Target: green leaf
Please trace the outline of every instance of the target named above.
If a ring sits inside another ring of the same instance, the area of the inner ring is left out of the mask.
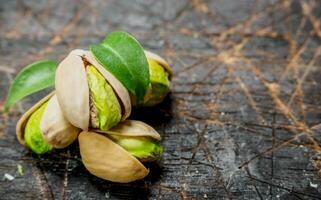
[[[21,71],[19,73],[13,81],[8,94],[4,107],[4,111],[6,112],[17,102],[23,98],[29,95],[46,88],[51,86],[54,84],[55,74],[56,69],[58,64],[56,62],[49,60],[43,60],[31,64],[27,66]]]
[[[106,37],[101,44],[91,46],[90,49],[93,54],[99,63],[103,66],[117,78],[136,98],[137,103],[141,104],[146,93],[150,82],[149,77],[149,69],[148,64],[143,48],[135,38],[129,34],[125,32],[113,32]]]

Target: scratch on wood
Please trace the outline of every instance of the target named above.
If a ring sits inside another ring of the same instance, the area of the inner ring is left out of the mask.
[[[37,180],[37,184],[43,199],[46,200],[50,200],[54,199],[54,195],[49,184],[48,185],[47,179],[44,173],[39,165],[39,162],[37,162],[36,165],[32,165],[34,166],[32,169],[32,173],[36,179]]]

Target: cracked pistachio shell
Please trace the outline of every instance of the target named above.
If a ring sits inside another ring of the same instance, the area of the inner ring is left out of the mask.
[[[80,133],[78,138],[79,142],[81,158],[84,165],[90,173],[96,176],[106,180],[122,183],[126,183],[141,179],[148,175],[149,171],[141,162],[131,155],[121,147],[106,136],[98,133],[92,132],[88,132],[84,131]]]
[[[170,82],[168,78],[168,73],[162,65],[160,65],[157,61],[150,59],[148,59],[150,75],[150,79],[151,87],[150,86],[151,95],[147,96],[145,96],[146,98],[144,104],[144,106],[153,106],[162,102],[169,92],[170,90]]]
[[[164,67],[164,69],[168,72],[170,81],[173,75],[173,71],[169,64],[161,57],[158,55],[149,51],[146,50],[144,51],[147,58],[148,59],[154,60],[160,64],[160,65]]]
[[[163,81],[168,81],[172,79],[173,75],[173,71],[169,64],[161,57],[158,55],[149,51],[145,50],[144,51],[146,56],[149,64],[150,78],[151,83],[150,84],[146,94],[144,98],[144,101],[143,106],[153,106],[161,102],[166,96],[170,89],[169,88],[169,83],[166,85],[166,82]],[[156,84],[157,88],[153,88],[155,89],[153,91],[152,76],[153,76],[152,72],[154,72],[154,75],[159,74],[160,74],[157,69],[155,72],[155,67],[151,69],[151,65],[153,64],[156,63],[156,65],[160,65],[165,71],[166,77],[167,78],[159,77],[160,79],[159,80],[164,82],[165,84]],[[131,94],[131,99],[132,105],[136,105],[136,101],[135,97]]]
[[[47,107],[43,114],[40,124],[41,131],[44,139],[55,148],[64,148],[68,146],[76,140],[80,130],[74,126],[70,124],[64,116],[58,103],[56,95],[52,96],[48,103]]]
[[[26,143],[24,136],[25,134],[25,128],[28,121],[31,115],[36,111],[45,103],[54,95],[54,92],[52,92],[38,102],[33,106],[26,112],[24,113],[17,123],[16,128],[16,132],[17,138],[20,144],[27,146]]]
[[[85,65],[90,64],[94,66],[103,76],[112,87],[115,93],[120,100],[120,102],[122,109],[122,120],[124,120],[130,115],[131,109],[130,99],[129,94],[125,87],[110,73],[97,62],[94,58],[92,54],[88,51],[77,49],[70,52],[68,56],[60,63],[57,69],[55,81],[56,92],[59,104],[60,105],[65,116],[71,124],[84,130],[88,130],[89,126],[90,116],[89,93],[89,89]]]
[[[129,153],[137,158],[143,162],[149,162],[154,161],[160,158],[160,157],[163,152],[163,148],[159,142],[161,138],[157,131],[150,126],[140,121],[132,120],[126,120],[111,128],[110,130],[106,131],[97,130],[97,132],[102,132],[107,134],[109,138],[110,138],[116,143],[125,149]]]

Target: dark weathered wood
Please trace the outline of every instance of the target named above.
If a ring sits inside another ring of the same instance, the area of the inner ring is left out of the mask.
[[[99,179],[89,174],[81,163],[77,144],[65,150],[56,150],[47,155],[38,157],[19,145],[15,137],[15,123],[23,112],[47,92],[42,92],[26,99],[8,114],[0,113],[0,199],[14,200],[21,199],[209,199],[321,199],[321,63],[321,3],[317,0],[297,1],[237,0],[233,1],[213,0],[117,1],[61,1],[0,1],[0,107],[2,107],[9,85],[16,73],[28,63],[45,58],[60,60],[73,48],[86,48],[91,43],[100,41],[109,31],[125,30],[135,35],[145,47],[164,56],[174,68],[175,76],[172,82],[172,93],[162,104],[154,108],[136,110],[132,117],[146,122],[154,126],[162,136],[165,153],[159,164],[150,164],[151,174],[146,179],[128,184],[117,184]],[[26,172],[22,177],[18,176],[16,167],[20,163]],[[6,172],[16,177],[11,181],[2,179]]]

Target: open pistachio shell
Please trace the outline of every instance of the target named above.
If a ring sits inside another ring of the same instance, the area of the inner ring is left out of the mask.
[[[80,130],[74,126],[70,124],[64,116],[58,103],[56,95],[55,95],[53,96],[52,96],[48,103],[47,107],[43,114],[40,124],[41,131],[43,136],[45,140],[55,148],[64,148],[68,146],[77,139],[78,133],[79,135]]]
[[[94,130],[97,132],[105,133],[113,135],[128,136],[142,136],[151,137],[151,138],[156,140],[159,141],[161,140],[161,137],[157,131],[153,128],[147,124],[140,121],[132,120],[126,120],[106,131],[100,130]]]
[[[145,51],[145,56],[147,57],[149,64],[150,80],[150,84],[146,94],[144,97],[144,101],[143,106],[153,106],[161,102],[166,96],[170,89],[169,88],[169,84],[163,86],[163,84],[159,84],[153,85],[152,80],[153,76],[157,78],[157,82],[162,81],[170,81],[173,75],[173,71],[169,64],[162,58],[158,55],[146,50]],[[161,67],[161,70],[165,73],[163,73],[165,77],[159,76],[160,75],[159,70],[154,70],[158,68],[154,66],[150,63],[155,63],[156,65]],[[133,106],[136,106],[136,100],[135,96],[131,95],[131,101]]]
[[[25,127],[27,123],[30,116],[39,108],[46,102],[54,95],[54,92],[52,92],[38,102],[33,106],[26,112],[23,115],[19,120],[17,123],[16,127],[16,131],[18,142],[25,146],[26,146],[25,140],[24,137],[24,133]]]
[[[149,172],[149,170],[145,168],[145,166],[121,147],[115,143],[107,137],[95,132],[88,132],[84,131],[80,133],[79,138],[80,153],[82,158],[83,165],[84,164],[88,171],[94,175],[103,179],[115,182],[125,183],[141,179],[145,177]]]
[[[123,148],[129,153],[134,156],[138,159],[143,162],[150,162],[159,159],[159,158],[163,152],[163,148],[159,142],[161,138],[157,131],[150,126],[140,121],[132,120],[126,120],[106,131],[99,130],[95,130],[96,132],[105,133],[112,140]]]
[[[144,51],[147,58],[150,59],[157,61],[159,64],[163,66],[166,71],[167,71],[169,75],[169,79],[171,79],[173,75],[173,71],[169,64],[161,57],[160,56],[149,51],[146,50]]]
[[[98,63],[90,51],[86,51],[85,56],[84,54],[85,59],[95,67],[105,78],[108,82],[113,88],[119,99],[121,100],[122,106],[124,106],[124,112],[122,118],[122,120],[124,120],[129,117],[129,116],[131,112],[131,104],[130,97],[128,91],[117,78],[116,78],[108,71],[102,66]]]
[[[93,57],[89,51],[77,49],[70,52],[70,53],[59,65],[56,73],[55,84],[58,101],[63,111],[64,115],[69,121],[73,125],[82,129],[83,130],[88,130],[89,126],[90,114],[89,95],[89,89],[85,66],[86,62],[92,64],[103,76],[112,87],[120,100],[120,103],[122,107],[122,119],[124,120],[130,115],[131,109],[130,99],[128,91],[125,88],[117,79],[101,66]]]
[[[150,89],[151,91],[151,95],[147,96],[145,96],[146,98],[144,102],[144,106],[153,106],[158,104],[162,102],[169,92],[170,90],[170,82],[168,77],[168,73],[164,67],[158,62],[157,61],[152,59],[148,59],[150,76],[150,81],[151,85]]]

